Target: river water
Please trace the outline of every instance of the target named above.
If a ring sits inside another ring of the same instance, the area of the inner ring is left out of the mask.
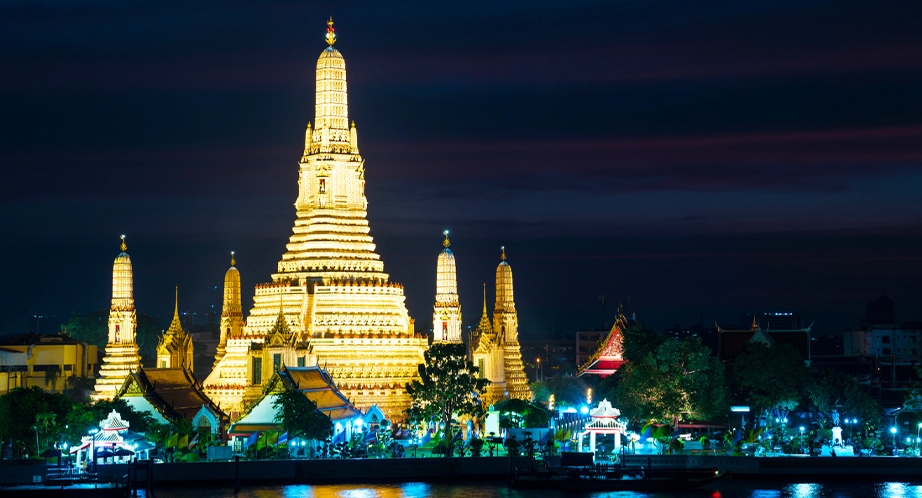
[[[763,480],[729,480],[719,483],[713,483],[701,489],[676,493],[650,493],[624,492],[580,493],[552,490],[510,490],[506,486],[494,483],[481,485],[409,483],[397,484],[339,485],[295,485],[244,487],[236,496],[231,488],[163,488],[154,490],[157,498],[192,497],[213,498],[416,498],[562,498],[575,496],[591,498],[842,498],[922,498],[922,475],[919,482],[883,482],[849,481],[821,482],[779,482]]]

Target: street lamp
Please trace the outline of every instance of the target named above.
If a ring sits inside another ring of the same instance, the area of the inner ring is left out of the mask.
[[[893,452],[895,456],[897,450],[896,439],[897,428],[895,427],[891,427],[890,430],[891,433],[893,438],[893,446],[894,444]]]
[[[95,436],[98,432],[98,429],[93,429],[89,431],[91,438],[91,448],[92,466],[92,470],[95,475],[97,469],[97,465],[95,453]]]
[[[803,439],[805,429],[803,425],[799,427],[800,435],[800,441],[801,453],[804,454]]]
[[[536,358],[536,381],[540,381],[541,380],[540,376],[541,366],[541,362],[540,358]]]
[[[919,423],[918,425],[916,443],[916,448],[918,451],[918,442],[920,438],[920,432],[922,432],[922,423]]]

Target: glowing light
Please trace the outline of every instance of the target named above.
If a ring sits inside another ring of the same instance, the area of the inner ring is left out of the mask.
[[[580,409],[580,413],[583,413],[581,414],[585,415],[589,413],[589,407],[585,405],[583,405]]]

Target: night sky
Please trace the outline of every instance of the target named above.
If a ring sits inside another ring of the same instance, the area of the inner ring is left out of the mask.
[[[350,118],[356,122],[366,172],[370,227],[391,279],[402,283],[418,330],[429,330],[442,229],[451,230],[466,325],[477,325],[484,281],[492,307],[494,270],[504,244],[512,267],[522,337],[601,326],[600,294],[606,295],[608,325],[619,301],[656,331],[676,323],[736,323],[743,312],[796,311],[820,333],[839,332],[863,316],[864,305],[884,293],[894,300],[901,320],[922,320],[922,1],[539,2],[235,2],[5,2],[0,9],[0,263],[0,334],[47,331],[74,313],[106,308],[111,294],[111,266],[124,232],[134,266],[138,312],[169,318],[175,285],[180,287],[180,307],[201,321],[220,291],[229,251],[236,250],[248,308],[255,283],[268,281],[291,233],[304,128],[313,118],[314,70],[331,14],[348,71]]]

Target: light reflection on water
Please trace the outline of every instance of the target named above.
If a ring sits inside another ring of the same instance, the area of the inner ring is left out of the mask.
[[[445,498],[568,498],[572,497],[589,498],[922,498],[922,485],[918,483],[887,482],[881,483],[846,481],[836,481],[820,483],[788,483],[769,481],[735,480],[731,479],[699,490],[671,493],[659,493],[613,492],[582,494],[553,490],[510,490],[503,483],[471,484],[431,484],[421,483],[345,485],[300,485],[243,487],[236,496],[230,488],[164,488],[155,490],[158,498],[188,497],[205,498]]]

